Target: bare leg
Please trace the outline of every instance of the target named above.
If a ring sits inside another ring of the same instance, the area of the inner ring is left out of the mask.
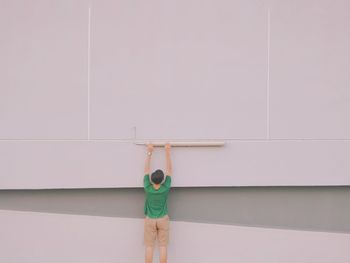
[[[153,261],[153,253],[154,247],[152,246],[146,246],[145,257],[145,262],[148,263],[152,263]]]
[[[166,263],[167,261],[167,247],[165,246],[161,246],[159,247],[160,259],[160,263]]]

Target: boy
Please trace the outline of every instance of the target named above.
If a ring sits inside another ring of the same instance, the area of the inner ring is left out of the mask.
[[[154,147],[151,143],[147,145],[148,155],[145,163],[144,176],[145,203],[144,208],[145,219],[144,222],[144,233],[145,255],[145,263],[152,263],[153,259],[154,243],[158,236],[158,241],[160,257],[160,263],[167,263],[167,247],[169,239],[169,227],[170,219],[168,215],[167,199],[171,184],[171,179],[172,169],[170,155],[171,146],[168,142],[165,146],[166,156],[166,170],[165,177],[162,170],[158,169],[150,175],[150,167],[151,157]]]

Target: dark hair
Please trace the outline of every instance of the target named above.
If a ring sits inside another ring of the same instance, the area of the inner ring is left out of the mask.
[[[163,181],[164,177],[164,174],[162,170],[158,169],[152,173],[151,176],[151,181],[155,184],[159,184]]]

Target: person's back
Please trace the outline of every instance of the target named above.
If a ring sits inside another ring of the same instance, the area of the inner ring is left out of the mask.
[[[165,176],[162,170],[158,169],[150,175],[150,162],[153,149],[153,145],[149,144],[148,147],[148,156],[145,164],[144,177],[143,183],[144,183],[145,198],[144,209],[145,218],[144,225],[144,243],[146,247],[145,259],[146,263],[152,263],[153,259],[154,242],[158,238],[159,249],[160,253],[160,263],[166,263],[167,259],[167,247],[169,240],[169,229],[170,219],[168,213],[168,196],[171,186],[171,174],[172,172],[170,156],[170,144],[165,144],[167,165]]]
[[[148,173],[144,177],[145,202],[144,209],[144,214],[151,218],[157,218],[162,217],[168,214],[168,208],[167,204],[168,196],[170,190],[171,184],[171,176],[167,175],[164,182],[157,187],[151,183],[150,178]]]

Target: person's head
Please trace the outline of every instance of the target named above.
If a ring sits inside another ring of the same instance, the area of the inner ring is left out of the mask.
[[[160,169],[158,169],[154,171],[151,175],[151,182],[155,184],[161,184],[163,182],[164,178],[164,174],[162,170]]]

